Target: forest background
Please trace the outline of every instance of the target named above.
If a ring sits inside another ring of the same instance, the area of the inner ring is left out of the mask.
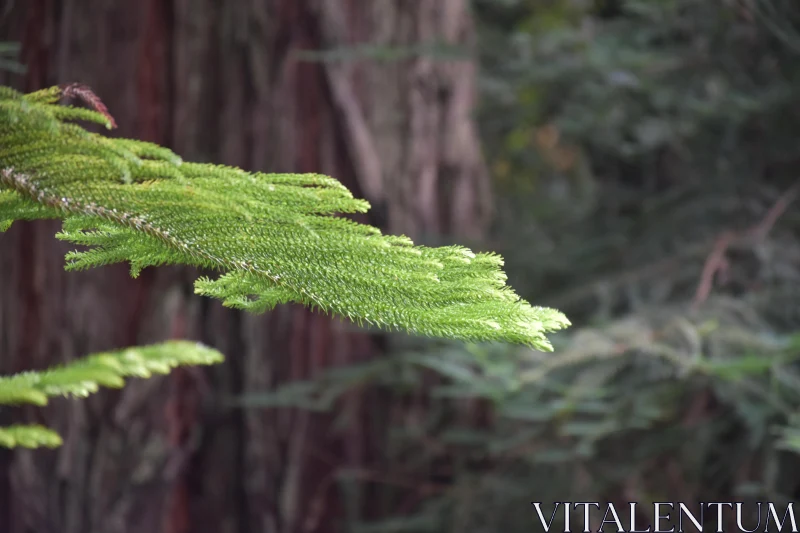
[[[86,82],[105,101],[120,127],[118,134],[164,144],[186,158],[273,172],[321,172],[335,177],[374,207],[364,221],[428,244],[458,243],[503,254],[511,285],[531,303],[559,308],[575,326],[552,338],[557,352],[548,355],[509,345],[468,345],[358,329],[299,307],[285,306],[263,316],[247,316],[192,295],[193,270],[178,268],[149,269],[133,281],[124,266],[79,273],[63,272],[65,245],[54,240],[57,222],[17,223],[0,240],[0,373],[36,368],[97,351],[173,338],[198,339],[226,353],[227,363],[211,369],[184,369],[80,402],[62,401],[44,410],[2,411],[2,418],[45,421],[65,435],[65,445],[54,452],[0,452],[0,532],[166,532],[170,533],[530,531],[537,519],[529,502],[792,501],[800,497],[800,370],[800,246],[796,194],[800,128],[800,10],[792,0],[323,0],[194,1],[3,0],[0,11],[0,83],[28,91],[66,82]]]

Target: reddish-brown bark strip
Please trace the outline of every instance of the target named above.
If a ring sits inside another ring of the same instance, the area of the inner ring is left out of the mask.
[[[136,68],[137,96],[137,116],[138,120],[137,131],[140,139],[164,145],[171,144],[169,122],[171,110],[169,79],[170,74],[171,38],[170,18],[171,0],[143,0],[141,8],[143,17],[139,51]]]

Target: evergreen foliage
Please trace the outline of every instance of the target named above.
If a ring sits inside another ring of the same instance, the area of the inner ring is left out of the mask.
[[[46,405],[50,396],[66,396],[85,397],[97,391],[100,387],[122,388],[126,377],[148,378],[154,374],[166,374],[173,368],[180,365],[206,365],[222,362],[223,356],[217,351],[196,343],[185,341],[170,341],[159,344],[96,354],[42,371],[29,371],[7,376],[0,376],[0,405],[34,404],[40,406]],[[0,428],[0,446],[11,448],[18,447],[58,447],[62,442],[60,436],[52,430],[40,425],[13,425]]]
[[[103,137],[74,124],[75,120],[91,121],[112,128],[116,125],[99,99],[84,86],[69,84],[24,95],[7,88],[0,88],[0,231],[8,228],[13,221],[58,217],[64,221],[60,239],[90,248],[67,254],[67,269],[72,270],[129,261],[133,277],[148,265],[183,264],[222,271],[219,279],[199,278],[195,292],[222,299],[226,306],[260,312],[285,302],[297,302],[362,323],[424,335],[483,341],[509,341],[551,351],[546,333],[566,327],[570,322],[557,310],[531,306],[506,285],[500,256],[490,253],[477,253],[459,246],[432,248],[415,245],[405,236],[383,236],[379,230],[332,214],[364,213],[370,207],[331,177],[313,174],[253,174],[236,168],[184,162],[168,149],[135,140]],[[61,97],[80,98],[94,109],[57,105]]]
[[[146,142],[100,136],[73,123],[77,120],[93,122],[111,129],[117,125],[100,100],[84,85],[67,85],[25,95],[0,86],[0,231],[6,231],[15,220],[60,219],[64,222],[58,238],[87,248],[67,254],[68,271],[127,261],[134,277],[146,266],[185,264],[222,271],[219,279],[199,278],[195,292],[221,299],[225,305],[254,312],[265,311],[280,303],[297,302],[364,323],[434,336],[465,339],[510,341],[545,350],[553,350],[545,334],[570,324],[559,311],[531,306],[506,286],[501,257],[488,253],[477,254],[458,246],[431,248],[416,246],[405,236],[384,236],[375,228],[330,215],[364,212],[370,207],[331,177],[312,174],[260,174],[222,166],[186,163],[171,151]],[[95,355],[41,372],[27,372],[0,378],[0,405],[28,404],[45,405],[50,395],[86,396],[102,387],[123,387],[125,376],[148,377],[182,364],[211,364],[222,360],[221,353],[189,342],[172,342]],[[62,444],[59,434],[41,425],[14,425],[0,428],[0,447],[54,447]],[[81,99],[93,109],[57,105],[62,96]]]

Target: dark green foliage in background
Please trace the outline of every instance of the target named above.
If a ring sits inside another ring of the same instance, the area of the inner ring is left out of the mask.
[[[643,276],[647,284],[620,298],[620,281],[611,278],[670,257],[680,257],[683,264],[698,258],[682,258],[695,245],[716,238],[722,230],[752,227],[796,179],[794,154],[798,153],[796,86],[800,83],[796,52],[762,23],[768,4],[778,11],[770,20],[797,21],[796,7],[785,2],[736,3],[634,0],[616,3],[619,9],[609,10],[587,2],[508,2],[505,10],[490,2],[477,2],[477,11],[483,23],[484,106],[482,119],[487,145],[501,188],[512,193],[506,219],[499,221],[500,235],[521,228],[507,243],[509,251],[524,240],[526,253],[509,257],[509,268],[528,292],[563,303],[567,312],[589,317],[597,308],[586,307],[588,286],[611,281],[609,296],[591,296],[593,306],[634,309],[631,299],[646,301],[689,297],[699,276],[695,269],[679,268],[668,276]],[[502,24],[513,19],[514,29]]]

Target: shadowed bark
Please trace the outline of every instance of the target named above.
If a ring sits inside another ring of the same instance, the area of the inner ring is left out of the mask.
[[[228,362],[211,370],[181,369],[167,377],[129,383],[123,391],[105,391],[85,401],[54,400],[49,408],[2,412],[2,417],[42,421],[61,431],[66,445],[55,451],[0,453],[0,530],[15,533],[167,532],[172,533],[317,532],[346,530],[346,523],[392,510],[379,507],[373,491],[362,487],[360,500],[345,502],[334,479],[340,468],[368,468],[379,460],[391,406],[371,392],[349,394],[337,408],[337,418],[291,409],[233,411],[222,406],[225,398],[315,376],[323,369],[375,357],[383,351],[382,339],[294,305],[260,316],[245,315],[192,295],[191,281],[198,273],[180,268],[149,269],[134,281],[122,265],[78,273],[63,272],[66,245],[53,239],[57,222],[17,223],[0,238],[0,373],[41,367],[96,351],[172,338],[198,339],[223,351]],[[30,0],[13,4],[0,23],[0,40],[21,40],[28,74],[5,79],[25,91],[71,81],[87,83],[103,99],[119,125],[119,134],[166,144],[187,160],[207,161],[272,172],[319,172],[335,176],[357,195],[372,201],[374,212],[360,220],[416,238],[447,233],[478,239],[489,218],[488,181],[470,114],[474,103],[475,67],[469,60],[447,61],[419,55],[391,62],[362,59],[331,62],[303,60],[302,51],[364,45],[406,47],[438,41],[470,46],[473,32],[465,0],[236,0],[143,0],[136,2]]]

